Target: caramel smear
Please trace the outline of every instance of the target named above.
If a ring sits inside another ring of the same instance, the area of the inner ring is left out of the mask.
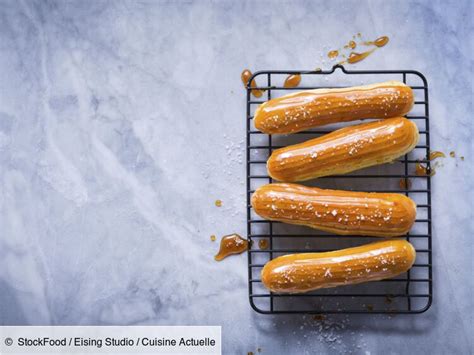
[[[292,88],[296,87],[300,84],[301,80],[301,75],[299,74],[294,74],[287,77],[284,83],[284,87],[287,88]]]
[[[373,41],[367,41],[362,43],[365,45],[374,45],[380,48],[381,47],[385,46],[389,41],[389,37],[387,36],[382,36]]]
[[[265,250],[268,249],[269,244],[267,239],[260,239],[258,243],[259,247],[261,250]]]
[[[244,86],[246,89],[249,80],[252,75],[252,73],[250,70],[246,69],[244,69],[241,74],[241,79]],[[251,91],[253,96],[260,98],[263,94],[263,90],[256,89]],[[251,88],[253,88],[257,87],[255,80],[252,80],[251,85],[250,83]]]
[[[347,60],[348,63],[350,64],[354,64],[363,60],[366,58],[376,50],[374,49],[364,52],[361,53],[351,52]]]
[[[333,50],[327,53],[329,54],[327,55],[330,59],[334,59],[338,57],[339,53],[339,51],[337,50]]]
[[[232,235],[223,236],[221,240],[218,254],[214,257],[216,261],[220,261],[230,255],[234,254],[238,254],[242,253],[248,249],[248,241],[237,234],[230,234]]]
[[[410,179],[405,179],[403,178],[399,180],[399,185],[400,189],[404,190],[408,190],[411,189],[412,183]]]
[[[217,207],[221,207],[222,205],[222,201],[219,199],[218,198],[215,202],[215,206]]]
[[[446,156],[443,152],[439,151],[435,151],[431,152],[429,156],[429,160],[431,161],[438,158],[445,158]]]
[[[455,158],[456,154],[455,155],[455,151],[452,151],[449,153],[450,157]]]
[[[344,44],[343,51],[351,50],[350,54],[346,60],[339,61],[338,64],[347,64],[345,63],[353,64],[357,63],[365,59],[377,49],[382,47],[386,45],[389,41],[389,36],[384,36],[380,37],[373,41],[365,41],[361,42],[362,35],[359,33],[353,36],[353,40],[349,41],[345,46]],[[345,53],[340,50],[333,50],[328,53],[328,57],[331,59],[345,59],[346,57]],[[376,47],[368,51],[358,53],[353,51],[358,45],[358,43],[367,46],[374,46]]]

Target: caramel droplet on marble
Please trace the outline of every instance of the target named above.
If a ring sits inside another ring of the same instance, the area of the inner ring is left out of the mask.
[[[336,58],[339,54],[338,50],[333,50],[329,52],[328,51],[328,56],[331,60],[332,59]]]
[[[373,41],[367,41],[362,43],[365,45],[374,45],[380,48],[381,47],[385,46],[389,41],[389,37],[387,36],[382,36]]]
[[[240,254],[248,249],[248,241],[237,234],[230,234],[232,235],[223,236],[221,240],[218,254],[214,257],[216,261],[220,261],[230,255],[235,254]]]
[[[217,207],[221,207],[222,205],[222,201],[219,199],[218,198],[215,202],[215,206]]]
[[[299,74],[294,74],[287,77],[284,83],[284,87],[287,88],[292,88],[296,87],[300,84],[301,80],[301,75]]]
[[[355,49],[357,45],[355,41],[351,40],[348,44],[343,47],[346,48]]]
[[[440,151],[435,151],[431,152],[429,156],[429,160],[433,160],[439,158],[444,158],[446,157],[444,153]]]
[[[377,47],[382,47],[386,45],[389,41],[389,37],[387,36],[383,36],[378,38],[373,42]]]

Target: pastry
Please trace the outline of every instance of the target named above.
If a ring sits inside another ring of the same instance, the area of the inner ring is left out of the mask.
[[[270,176],[276,180],[288,182],[301,181],[329,175],[343,174],[370,166],[386,163],[406,154],[416,146],[419,136],[417,125],[403,117],[399,117],[346,127],[302,143],[275,150],[267,161],[267,169]]]
[[[304,253],[281,256],[269,261],[261,271],[262,283],[271,291],[277,293],[300,293],[325,288],[362,283],[364,282],[381,280],[393,277],[403,273],[410,269],[416,258],[415,248],[408,242],[404,240],[387,240],[335,251],[316,253]]]
[[[275,183],[261,186],[252,194],[251,203],[254,211],[264,219],[292,224],[303,225],[320,230],[341,235],[359,235],[383,237],[401,236],[407,233],[415,222],[416,212],[416,205],[414,201],[404,195],[395,193],[377,193],[322,189],[295,184],[283,183]]]
[[[332,123],[371,118],[386,118],[402,116],[410,111],[414,103],[414,96],[411,88],[403,83],[395,81],[388,81],[381,83],[362,86],[333,89],[316,89],[293,93],[267,101],[258,107],[254,115],[254,122],[256,129],[268,134],[284,134],[297,132]]]

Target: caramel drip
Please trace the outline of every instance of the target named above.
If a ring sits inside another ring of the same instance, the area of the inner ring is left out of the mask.
[[[415,174],[419,176],[431,176],[435,175],[436,172],[432,169],[431,170],[426,166],[418,162],[417,164],[416,162],[416,167]]]
[[[300,84],[301,80],[301,75],[299,74],[293,74],[289,76],[285,79],[284,86],[286,88],[292,88],[296,87]]]
[[[215,235],[211,235],[210,238],[210,239],[213,243],[216,239],[216,236]]]
[[[430,161],[438,158],[445,158],[446,156],[443,152],[439,151],[434,151],[430,153],[429,159]]]
[[[219,199],[218,198],[215,202],[215,206],[217,207],[221,207],[222,205],[222,201]]]
[[[405,179],[403,178],[399,180],[399,185],[400,189],[404,190],[408,190],[411,189],[412,183],[410,179]]]
[[[241,79],[244,85],[246,88],[249,81],[249,80],[252,76],[252,72],[250,70],[246,69],[241,73]],[[263,94],[263,90],[255,89],[251,91],[254,97],[260,98]],[[251,88],[253,88],[257,87],[255,80],[256,79],[253,79],[250,85]]]
[[[334,59],[335,58],[339,55],[339,51],[337,50],[333,50],[329,52],[328,51],[328,56],[330,59]]]
[[[261,250],[265,250],[268,249],[269,244],[267,239],[260,239],[258,243],[259,247]]]
[[[240,254],[248,249],[248,241],[237,234],[230,234],[232,235],[223,236],[220,243],[220,248],[218,254],[214,257],[216,261],[220,261],[230,255],[235,254]]]
[[[456,156],[455,151],[452,151],[449,153],[450,157],[454,158]]]

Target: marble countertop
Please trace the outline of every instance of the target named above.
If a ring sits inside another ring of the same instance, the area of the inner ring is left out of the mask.
[[[472,76],[472,1],[170,1],[0,1],[0,324],[91,324],[222,325],[224,354],[244,354],[261,348],[262,354],[354,353],[359,354],[466,354],[472,352],[473,261]],[[429,312],[413,316],[332,316],[321,324],[303,316],[264,316],[253,311],[248,302],[246,256],[234,256],[218,264],[212,259],[218,245],[209,241],[210,234],[246,233],[245,186],[245,94],[240,81],[240,70],[330,68],[325,53],[360,31],[368,39],[388,34],[391,43],[352,69],[415,69],[424,73],[430,84],[431,148],[466,156],[464,160],[446,158],[433,179],[433,220],[434,302]],[[223,207],[215,208],[214,200],[223,199]]]

